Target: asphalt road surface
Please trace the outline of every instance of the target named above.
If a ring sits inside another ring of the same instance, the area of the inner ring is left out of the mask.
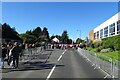
[[[45,51],[41,54],[36,55],[36,57],[30,61],[28,62],[20,63],[19,69],[12,69],[8,67],[2,70],[2,75],[3,79],[8,78],[10,79],[15,78],[20,78],[24,79],[31,78],[38,78],[40,80],[40,78],[44,78],[46,80],[50,80],[54,78],[61,78],[61,79],[65,78],[68,79],[66,78],[72,79],[79,78],[77,79],[86,78],[89,80],[91,79],[89,78],[101,78],[103,79],[106,75],[106,74],[102,72],[102,71],[98,69],[93,69],[95,68],[76,51],[78,50],[73,49],[59,50],[61,49],[56,49],[54,50],[47,50]]]

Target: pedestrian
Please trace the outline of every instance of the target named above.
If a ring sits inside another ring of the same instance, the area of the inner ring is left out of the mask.
[[[19,43],[15,42],[13,48],[11,52],[12,52],[13,60],[13,66],[14,68],[18,68],[19,62],[19,58],[21,50],[21,49],[18,44]]]
[[[4,61],[6,57],[7,53],[7,47],[6,43],[4,44],[3,42],[2,47],[2,60],[1,58],[2,64],[2,68],[4,68]]]
[[[11,66],[13,65],[13,59],[12,52],[11,52],[13,48],[14,48],[12,42],[10,45],[9,43],[9,47],[8,50],[9,48],[8,59],[8,65]]]

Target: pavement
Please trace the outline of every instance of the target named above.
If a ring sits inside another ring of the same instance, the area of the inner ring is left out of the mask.
[[[2,70],[2,76],[3,80],[11,79],[12,80],[18,79],[27,80],[33,80],[37,79],[40,80],[42,79],[44,80],[63,79],[61,80],[65,79],[72,80],[79,79],[77,80],[83,79],[88,80],[92,79],[97,80],[95,79],[100,80],[98,79],[104,80],[104,77],[107,75],[104,73],[99,69],[94,69],[94,67],[78,53],[76,49],[69,49],[63,50],[59,49],[55,49],[53,50],[47,50],[42,52],[42,53],[35,55],[34,55],[32,59],[26,62],[21,62],[19,68],[17,69],[12,69],[8,67]]]

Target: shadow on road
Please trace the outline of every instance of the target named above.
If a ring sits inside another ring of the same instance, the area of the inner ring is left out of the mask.
[[[47,51],[53,51],[55,50],[49,49],[44,50]]]
[[[52,69],[55,64],[46,63],[38,61],[34,62],[26,62],[20,65],[21,66],[17,69],[9,68],[4,68],[2,71],[2,73],[7,73],[17,71],[23,71],[36,70],[41,70],[48,69]],[[56,67],[60,67],[65,65],[56,65]]]

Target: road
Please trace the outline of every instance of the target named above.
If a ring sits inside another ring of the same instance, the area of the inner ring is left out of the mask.
[[[90,63],[81,56],[77,51],[78,50],[73,49],[69,49],[63,50],[56,49],[54,50],[49,50],[45,51],[41,54],[37,55],[36,58],[28,62],[22,63],[20,65],[19,69],[15,69],[7,68],[3,69],[2,74],[3,80],[5,79],[3,78],[42,78],[46,80],[47,80],[51,79],[50,80],[54,78],[67,78],[71,79],[76,78],[104,78],[106,74],[104,74],[101,70],[97,69],[94,69],[94,67],[90,65],[92,64]]]

